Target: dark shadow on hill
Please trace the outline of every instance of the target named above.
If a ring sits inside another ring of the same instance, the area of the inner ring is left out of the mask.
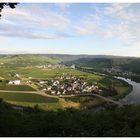
[[[96,136],[140,136],[140,106],[127,106],[123,108],[119,108],[107,110],[99,113],[90,113],[70,108],[69,109],[54,111],[42,111],[37,109],[39,108],[19,110],[12,109],[9,105],[5,105],[7,104],[1,102],[0,105],[0,136],[34,136],[38,137],[39,136],[56,137],[62,136],[69,137],[78,136],[82,137],[83,136],[87,137]]]

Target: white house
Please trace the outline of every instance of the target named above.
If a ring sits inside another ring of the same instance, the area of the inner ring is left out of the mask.
[[[70,66],[70,68],[75,69],[75,64],[74,64]]]
[[[10,80],[8,84],[12,84],[19,85],[21,84],[21,81],[19,80],[11,80],[11,82]]]
[[[42,91],[46,91],[48,89],[45,88],[43,89],[42,90]]]
[[[57,91],[52,91],[51,94],[55,94],[56,92]]]
[[[45,83],[45,81],[41,81],[38,83],[43,84]]]
[[[59,91],[58,90],[57,95],[60,95],[62,93]]]

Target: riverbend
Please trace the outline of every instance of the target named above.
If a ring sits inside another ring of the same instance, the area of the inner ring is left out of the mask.
[[[133,86],[133,90],[127,95],[122,99],[119,100],[122,101],[123,101],[127,103],[128,104],[140,104],[140,83],[135,82],[130,79],[128,79],[121,77],[116,77],[114,78],[120,79],[125,81],[129,84]]]

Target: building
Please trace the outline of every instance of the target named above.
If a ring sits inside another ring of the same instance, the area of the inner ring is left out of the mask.
[[[11,80],[11,82],[10,80],[8,84],[20,85],[21,83],[21,81],[19,80]]]
[[[70,66],[70,68],[75,69],[75,64],[74,64]]]

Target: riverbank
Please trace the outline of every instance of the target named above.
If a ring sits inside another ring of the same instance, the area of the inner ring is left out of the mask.
[[[123,98],[127,95],[133,90],[133,86],[127,82],[121,79],[116,78],[113,76],[101,73],[93,70],[94,69],[89,69],[78,67],[77,68],[78,70],[93,74],[94,74],[104,77],[101,83],[102,83],[102,84],[105,88],[103,89],[104,93],[103,97],[104,96],[109,96],[113,98],[114,100],[118,100]],[[108,88],[108,89],[106,88],[107,86]]]
[[[123,93],[124,94],[119,94],[119,95],[112,97],[116,100],[118,100],[122,99],[131,93],[133,89],[133,85],[132,85],[126,81],[122,79],[120,79],[116,77],[113,77],[119,80],[123,83],[125,84],[123,85],[127,85],[126,89],[125,90]],[[124,90],[123,88],[119,88],[118,90]]]

